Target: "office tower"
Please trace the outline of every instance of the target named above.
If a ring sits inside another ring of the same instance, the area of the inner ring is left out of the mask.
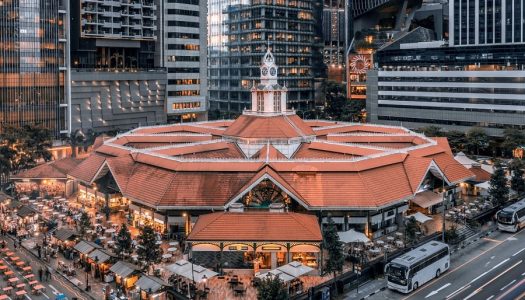
[[[210,113],[221,112],[221,117],[228,117],[230,113],[237,114],[246,108],[250,108],[250,88],[260,75],[259,62],[269,46],[276,58],[279,67],[280,84],[288,88],[288,106],[300,110],[312,108],[314,104],[314,67],[313,56],[316,32],[313,7],[315,0],[245,0],[241,1],[227,0],[209,0],[208,5],[208,82],[210,109]]]
[[[464,47],[447,47],[443,40],[434,42],[408,43],[396,42],[377,52],[375,61],[380,69],[368,72],[367,89],[367,110],[371,122],[393,125],[400,124],[412,128],[419,128],[430,125],[439,126],[446,130],[459,130],[466,131],[472,127],[483,127],[488,134],[497,136],[502,134],[504,128],[525,129],[525,106],[523,105],[525,81],[525,58],[522,45],[483,45]]]
[[[72,130],[80,129],[85,130],[92,129],[98,132],[123,130],[145,125],[161,124],[166,122],[165,94],[166,84],[166,72],[160,65],[158,52],[159,12],[157,3],[152,0],[120,0],[116,1],[84,0],[70,0],[71,32],[71,94]]]
[[[520,0],[487,0],[483,1],[473,0],[449,0],[449,41],[450,45],[477,45],[490,44],[513,43],[521,43],[525,42],[525,37],[524,24],[525,14],[524,3]]]
[[[344,0],[325,0],[323,9],[322,26],[324,46],[323,53],[323,61],[328,70],[328,79],[340,82],[344,81],[343,80],[345,61],[345,47],[346,43],[345,36],[346,31],[345,26],[346,21]]]
[[[66,44],[67,38],[66,23],[67,3],[57,0],[3,0],[0,5],[0,14],[2,22],[0,22],[0,81],[0,132],[4,126],[13,126],[18,127],[28,124],[39,124],[51,130],[57,139],[63,133],[67,133],[69,129],[68,110],[65,81],[67,75]]]
[[[207,103],[206,99],[207,89],[207,39],[207,0],[169,0],[164,2],[163,7],[164,16],[163,20],[164,26],[161,40],[163,51],[162,57],[164,65],[167,69],[167,98],[166,102],[168,118],[168,122],[200,121],[207,120]]]

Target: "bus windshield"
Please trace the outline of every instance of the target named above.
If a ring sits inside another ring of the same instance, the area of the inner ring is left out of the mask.
[[[513,224],[513,212],[504,211],[500,211],[498,214],[498,222],[505,224]]]
[[[388,265],[387,271],[388,281],[392,282],[397,284],[406,285],[406,281],[407,269],[406,267],[398,264],[392,263]]]

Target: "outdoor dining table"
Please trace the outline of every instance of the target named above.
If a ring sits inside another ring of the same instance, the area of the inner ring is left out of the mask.
[[[24,290],[19,290],[21,291],[17,291],[16,294],[15,292],[16,296],[20,297],[27,294],[28,293]]]
[[[19,260],[20,260],[20,258],[16,256],[10,258],[12,262],[13,260],[13,262]]]
[[[14,272],[10,270],[7,271],[3,274],[6,276],[14,275]]]
[[[10,286],[7,287],[3,288],[2,290],[6,293],[11,293],[11,290],[14,288]]]
[[[0,295],[0,300],[4,300],[9,298],[8,297],[7,295]]]
[[[7,269],[8,267],[4,265],[0,265],[0,271],[3,270]]]
[[[25,288],[25,283],[21,283],[17,285],[16,284],[16,288],[20,289],[21,288]]]
[[[39,283],[37,280],[32,280],[34,281],[30,281],[28,284],[31,286],[35,285]]]
[[[377,240],[376,243],[376,244],[381,245],[385,244],[383,243],[385,242],[381,240]]]
[[[394,243],[396,243],[396,246],[401,247],[405,246],[404,245],[403,241],[398,240]]]
[[[34,278],[36,276],[33,274],[27,274],[29,275],[25,275],[24,278],[29,280],[30,279]]]
[[[403,233],[399,232],[396,232],[395,235],[399,237],[403,236]]]
[[[17,277],[15,277],[8,279],[9,284],[10,283],[13,283],[19,280]]]
[[[21,269],[24,271],[31,271],[32,269],[32,267],[31,266],[27,266]]]
[[[391,236],[388,236],[386,239],[389,241],[394,241],[395,238]]]
[[[16,253],[12,252],[8,252],[7,251],[6,256],[12,256]]]

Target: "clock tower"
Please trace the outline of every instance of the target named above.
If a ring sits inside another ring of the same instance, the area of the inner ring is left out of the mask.
[[[272,115],[286,113],[288,112],[286,108],[287,94],[287,88],[278,84],[278,68],[275,62],[275,58],[269,48],[263,57],[260,69],[260,84],[252,86],[252,107],[250,113],[255,113],[263,115]]]

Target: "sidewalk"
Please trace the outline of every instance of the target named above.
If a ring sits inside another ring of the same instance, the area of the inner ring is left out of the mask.
[[[358,290],[356,289],[350,291],[345,294],[342,299],[348,300],[352,299],[352,300],[356,299],[358,300],[365,299],[374,295],[380,292],[386,288],[387,284],[385,278],[378,278],[380,279],[371,280],[364,283],[360,285]]]

